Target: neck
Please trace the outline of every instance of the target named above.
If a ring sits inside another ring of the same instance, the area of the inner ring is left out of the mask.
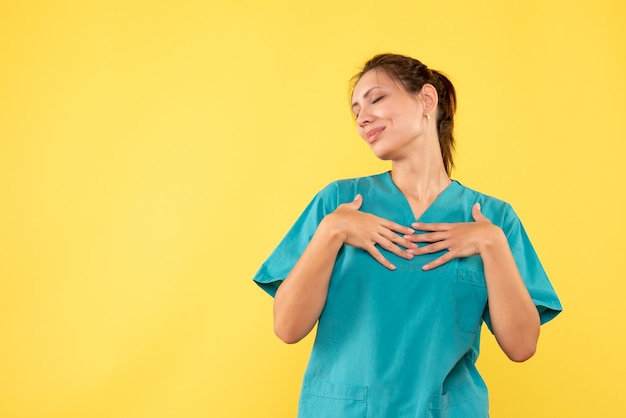
[[[393,161],[391,175],[393,180],[396,185],[406,196],[419,201],[430,201],[449,185],[451,181],[445,170],[440,154],[430,158],[422,158],[409,161]]]

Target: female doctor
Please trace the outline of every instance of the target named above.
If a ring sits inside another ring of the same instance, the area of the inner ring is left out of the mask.
[[[298,418],[409,417],[488,417],[487,387],[476,369],[481,326],[484,321],[506,355],[513,361],[523,362],[535,354],[541,324],[555,317],[562,308],[518,217],[509,204],[473,190],[450,178],[454,145],[452,124],[457,100],[454,87],[444,75],[409,57],[386,53],[372,58],[356,76],[352,96],[352,109],[360,135],[379,159],[391,161],[391,170],[376,175],[333,182],[319,192],[254,277],[254,281],[274,297],[274,326],[276,335],[286,343],[297,343],[318,324],[316,337],[301,390]]]

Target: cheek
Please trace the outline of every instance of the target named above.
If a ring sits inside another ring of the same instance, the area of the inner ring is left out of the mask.
[[[362,127],[357,126],[357,132],[359,136],[363,139],[365,139],[364,135],[364,131]]]
[[[417,115],[412,113],[410,114],[406,114],[402,115],[402,117],[398,119],[398,123],[402,125],[404,129],[411,130],[409,131],[421,130],[422,128],[421,118]]]
[[[391,117],[394,113],[393,109],[387,106],[379,106],[371,112],[374,117],[378,119],[387,119]]]

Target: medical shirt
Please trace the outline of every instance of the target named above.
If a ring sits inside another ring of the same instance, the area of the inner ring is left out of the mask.
[[[480,256],[455,259],[431,271],[423,271],[421,267],[444,253],[421,255],[408,260],[379,248],[385,257],[397,267],[393,272],[379,264],[365,250],[345,245],[339,251],[331,277],[326,304],[319,319],[315,341],[304,377],[298,412],[298,418],[371,418],[426,417],[469,418],[488,416],[487,389],[475,365],[478,356],[480,332],[483,321],[491,328],[483,264]],[[343,203],[351,202],[359,192],[363,197],[361,210],[409,227],[415,220],[411,207],[403,194],[393,183],[390,172],[377,175],[333,182],[317,194],[278,246],[255,275],[254,281],[272,296],[300,257],[322,219]],[[473,222],[471,211],[476,202],[480,203],[483,215],[504,231],[521,275],[544,323],[556,316],[561,311],[561,306],[520,221],[509,204],[470,189],[453,180],[417,221],[427,223]]]

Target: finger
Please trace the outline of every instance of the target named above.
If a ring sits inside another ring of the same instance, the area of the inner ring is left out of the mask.
[[[429,232],[431,233],[413,234],[409,234],[402,236],[412,242],[418,243],[429,243],[441,241],[448,238],[448,234],[441,232]]]
[[[444,241],[440,241],[435,243],[427,245],[420,247],[417,248],[419,249],[414,250],[415,255],[419,255],[430,254],[442,251],[448,249],[446,244]]]
[[[391,270],[395,270],[396,268],[393,264],[386,259],[374,245],[371,246],[364,249],[378,262],[385,267]]]
[[[403,247],[407,249],[413,248],[417,248],[417,245],[409,239],[414,235],[412,233],[403,235],[399,235],[392,231],[384,228],[378,232],[379,234],[391,242],[395,244]]]
[[[427,223],[415,222],[411,224],[412,228],[416,230],[433,232],[436,231],[443,231],[451,229],[451,224],[447,223]]]
[[[412,259],[414,255],[414,251],[418,250],[417,249],[417,245],[411,243],[411,248],[406,250],[402,249],[399,245],[390,240],[389,240],[382,236],[380,236],[379,239],[375,240],[375,243],[382,248],[400,257],[408,259]]]
[[[412,234],[416,231],[415,230],[409,227],[401,225],[391,221],[387,220],[386,219],[377,217],[380,221],[380,225],[389,230],[395,232],[403,234]]]
[[[449,252],[440,257],[422,266],[422,269],[426,271],[435,269],[436,268],[448,262],[454,258],[455,257]]]

